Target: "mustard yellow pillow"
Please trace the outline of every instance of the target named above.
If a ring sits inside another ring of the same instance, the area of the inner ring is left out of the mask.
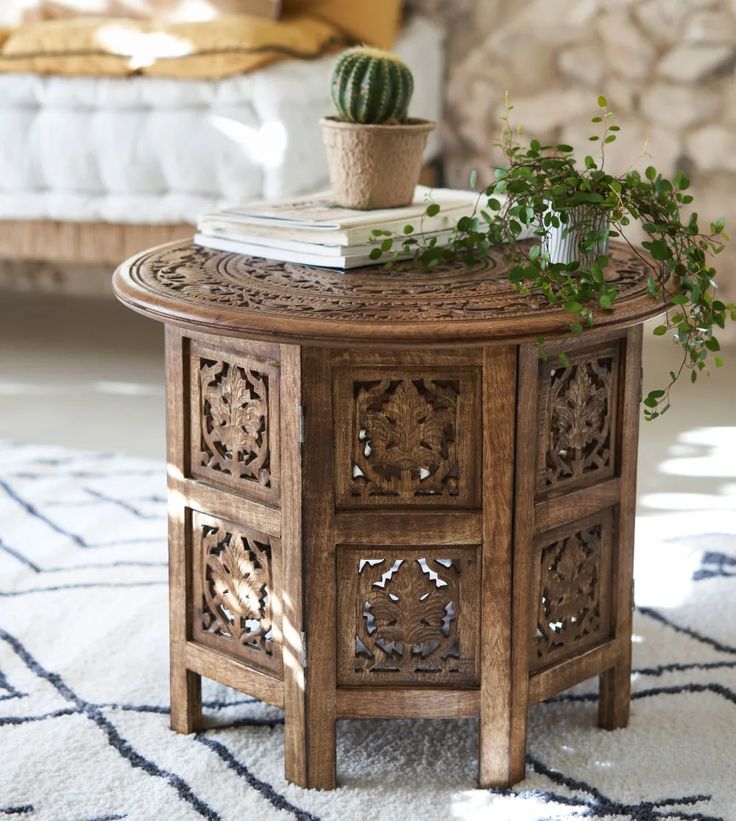
[[[176,78],[217,78],[251,71],[274,61],[288,57],[313,58],[346,43],[336,26],[324,20],[300,16],[277,21],[244,15],[232,15],[206,22],[159,24],[155,22],[120,18],[84,18],[49,21],[24,26],[11,34],[0,50],[0,71],[68,75],[127,75],[135,73]]]
[[[4,11],[12,25],[16,25],[47,20],[64,19],[86,16],[122,17],[140,19],[155,19],[168,22],[188,22],[201,21],[228,14],[244,14],[264,16],[275,19],[279,16],[280,0],[208,0],[200,4],[192,4],[186,0],[23,0],[20,4],[6,12],[0,0],[0,16]],[[4,16],[2,22],[7,22]]]
[[[336,25],[351,38],[358,42],[374,45],[383,48],[392,48],[400,24],[401,0],[319,0],[283,0],[283,11],[287,14],[306,14],[324,19]]]

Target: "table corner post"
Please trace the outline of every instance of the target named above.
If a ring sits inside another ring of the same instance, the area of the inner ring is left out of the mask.
[[[620,435],[620,495],[615,540],[616,572],[612,595],[614,638],[618,650],[614,666],[602,672],[599,681],[598,726],[604,729],[612,730],[626,727],[629,721],[630,709],[632,658],[633,590],[633,568],[635,525],[637,459],[641,396],[643,328],[641,324],[628,329],[625,344],[624,371],[622,382],[622,409]]]
[[[334,789],[336,785],[336,715],[337,643],[336,538],[334,524],[334,486],[333,475],[334,419],[332,391],[332,354],[328,349],[304,347],[302,351],[302,391],[304,415],[302,454],[303,537],[304,543],[303,605],[306,639],[303,740],[306,778],[305,786],[318,789]],[[331,464],[325,465],[324,458],[327,453]]]
[[[284,686],[284,757],[285,777],[291,782],[304,787],[308,786],[306,737],[305,646],[303,594],[302,473],[302,377],[301,346],[282,343],[280,347],[280,435],[282,464],[288,468],[282,471],[281,495],[281,533],[283,593],[282,616]]]
[[[483,527],[481,617],[481,671],[479,779],[480,787],[508,787],[524,778],[528,679],[526,664],[526,630],[516,623],[517,597],[522,588],[514,577],[515,567],[514,534],[515,454],[518,449],[517,404],[525,396],[516,390],[523,348],[487,348],[484,352],[483,377]]]
[[[166,361],[167,471],[168,501],[170,661],[170,694],[171,704],[170,727],[183,735],[195,732],[201,725],[202,716],[201,693],[201,676],[187,667],[186,653],[191,605],[191,567],[186,522],[187,511],[178,491],[185,473],[189,447],[187,414],[188,368],[186,339],[180,329],[167,324],[165,331]]]

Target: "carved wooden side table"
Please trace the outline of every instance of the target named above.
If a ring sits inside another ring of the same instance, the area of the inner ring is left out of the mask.
[[[641,323],[660,309],[646,294],[647,267],[634,253],[613,245],[611,276],[621,290],[616,308],[580,337],[564,339],[570,318],[534,297],[520,297],[503,275],[503,266],[409,272],[366,269],[347,274],[215,252],[180,242],[141,254],[119,267],[114,282],[118,297],[132,308],[166,323],[170,524],[171,724],[179,733],[193,732],[200,721],[200,676],[207,676],[284,709],[286,777],[308,787],[331,788],[336,784],[335,725],[338,718],[480,717],[480,784],[509,785],[524,778],[526,708],[582,680],[600,674],[599,725],[611,729],[627,725],[630,693],[632,557],[640,383]],[[538,358],[537,336],[548,338],[549,360]]]

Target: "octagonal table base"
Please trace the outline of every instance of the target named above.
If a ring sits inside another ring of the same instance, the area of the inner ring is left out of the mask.
[[[611,729],[627,725],[630,697],[632,570],[636,456],[640,391],[641,328],[593,333],[549,346],[546,362],[534,344],[443,349],[347,350],[252,341],[188,332],[167,327],[168,435],[170,507],[171,724],[185,734],[201,726],[200,677],[204,675],[284,709],[286,778],[307,787],[330,788],[336,785],[335,723],[340,718],[480,718],[480,786],[508,786],[524,778],[527,707],[585,679],[600,674],[599,726]]]

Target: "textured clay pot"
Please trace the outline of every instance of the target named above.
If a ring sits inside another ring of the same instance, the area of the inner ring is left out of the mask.
[[[331,116],[320,120],[325,145],[332,189],[338,203],[344,207],[364,210],[405,206],[411,203],[421,170],[422,158],[428,135],[435,127],[434,122],[410,119],[404,124],[367,125],[345,122]]]

